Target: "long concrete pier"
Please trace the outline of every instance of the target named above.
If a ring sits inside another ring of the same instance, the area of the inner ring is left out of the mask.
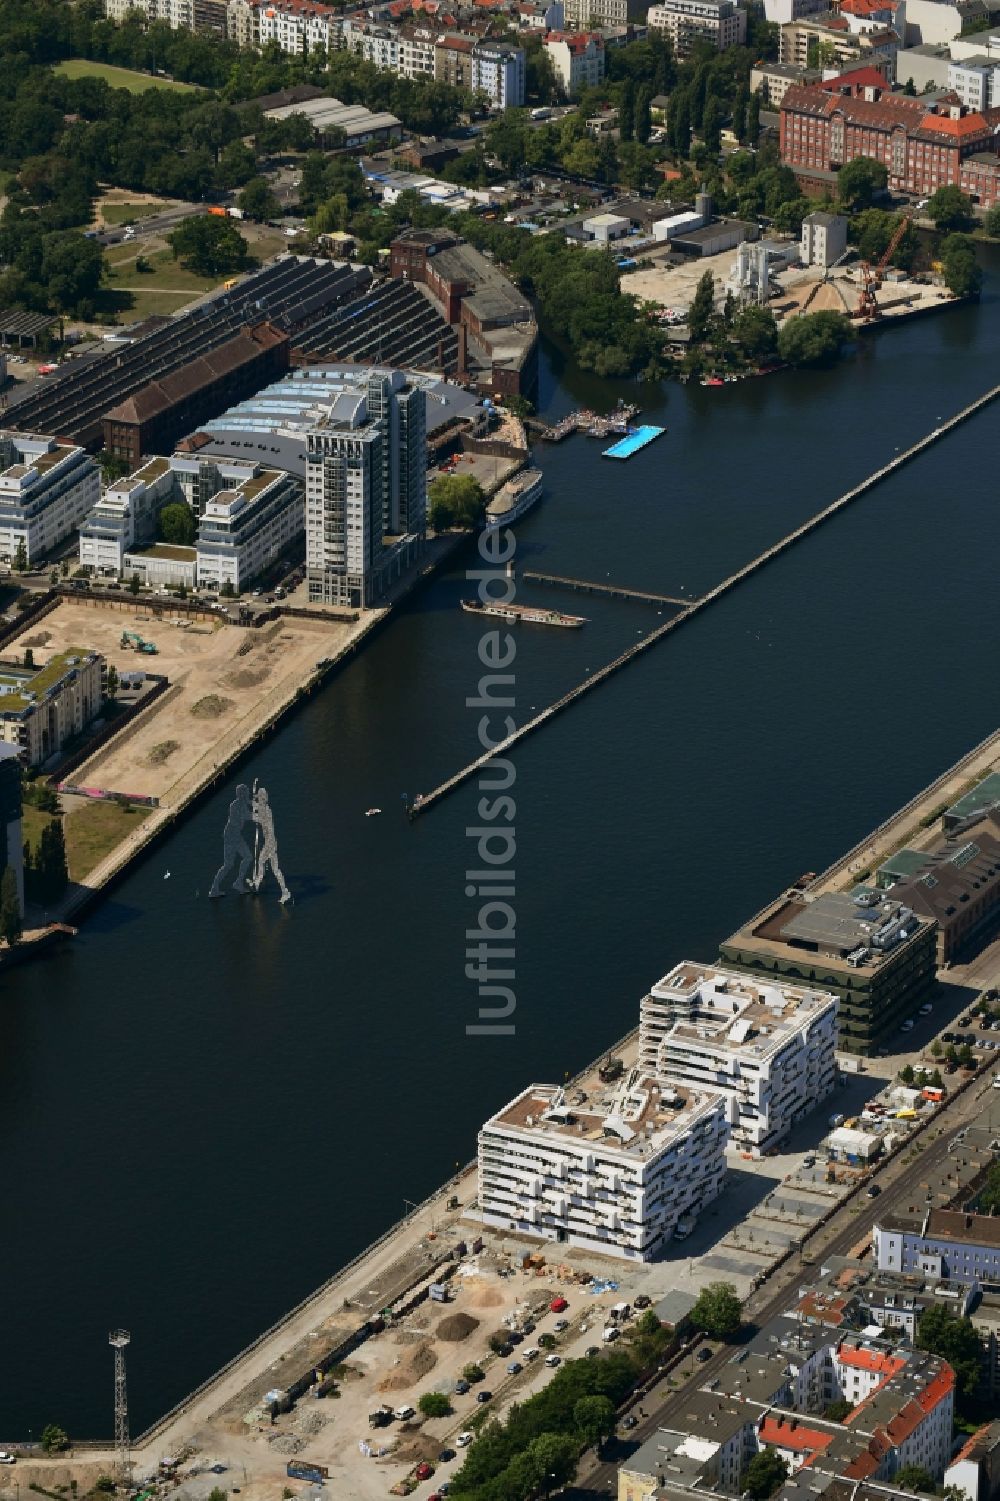
[[[521,726],[492,750],[469,763],[427,794],[421,794],[409,807],[409,817],[415,818],[460,786],[490,762],[509,753],[517,744],[637,658],[828,522],[846,508],[1000,397],[1000,385],[996,385],[824,508],[683,609]]]
[[[578,579],[528,570],[523,570],[522,578],[529,581],[571,589],[575,591],[600,594],[653,605],[663,603],[684,607],[690,606],[693,602],[690,598],[632,589],[619,585]]]

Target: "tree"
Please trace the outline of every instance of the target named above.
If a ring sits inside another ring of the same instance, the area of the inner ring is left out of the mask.
[[[887,170],[884,165],[867,156],[860,156],[844,164],[840,169],[837,179],[837,193],[840,204],[851,213],[871,206],[875,192],[884,189],[887,183]]]
[[[936,1059],[940,1058],[943,1053],[943,1044],[936,1036],[931,1043],[930,1050],[931,1056]]]
[[[539,1483],[544,1496],[550,1495],[552,1491],[569,1483],[575,1475],[577,1464],[577,1443],[572,1435],[543,1431],[529,1446],[527,1453],[539,1474]]]
[[[485,497],[481,484],[472,475],[439,475],[434,478],[428,489],[428,513],[431,526],[437,531],[454,526],[471,527],[481,521],[485,507]]]
[[[53,818],[43,827],[33,867],[33,898],[43,904],[55,901],[62,895],[68,884],[68,872],[62,823],[59,818]]]
[[[973,243],[966,235],[950,234],[942,243],[939,253],[945,282],[951,292],[958,297],[977,296],[982,284],[982,272],[977,262]]]
[[[119,683],[118,673],[114,664],[109,664],[106,677],[105,691],[106,697],[110,700],[114,700],[117,695]]]
[[[195,543],[197,532],[197,523],[193,510],[186,501],[178,501],[166,505],[161,509],[158,519],[158,531],[160,539],[166,543],[178,546],[191,546]]]
[[[624,83],[618,109],[619,138],[621,142],[628,142],[635,139],[635,92],[633,80],[630,78]]]
[[[749,90],[746,83],[741,83],[735,97],[732,113],[732,130],[738,141],[743,142],[746,136],[747,121],[749,102]]]
[[[21,572],[25,571],[28,566],[28,559],[25,541],[23,537],[19,539],[15,552],[13,562],[13,567],[16,571]]]
[[[473,1362],[464,1367],[462,1373],[463,1378],[473,1384],[483,1380],[484,1378],[484,1371],[477,1363]]]
[[[281,204],[264,177],[259,176],[251,179],[239,194],[238,206],[246,217],[257,222],[265,222],[277,218],[281,213]]]
[[[688,323],[692,340],[697,341],[704,340],[708,332],[714,312],[714,276],[710,270],[706,270],[699,279],[693,300],[688,313]]]
[[[50,1423],[43,1428],[40,1436],[40,1440],[43,1451],[48,1454],[64,1451],[69,1448],[69,1438],[66,1432],[60,1426]]]
[[[34,668],[34,661],[33,650],[30,646],[25,649],[23,662],[24,668]]]
[[[648,143],[651,131],[651,108],[652,90],[647,86],[640,89],[636,95],[634,125],[634,134],[636,142],[642,145]]]
[[[894,1479],[894,1483],[899,1489],[921,1492],[932,1496],[936,1494],[936,1484],[933,1477],[922,1465],[910,1464],[899,1468]]]
[[[919,1320],[916,1343],[919,1348],[944,1358],[955,1372],[960,1391],[964,1396],[972,1396],[979,1382],[983,1355],[980,1339],[970,1319],[954,1317],[944,1306],[935,1306],[926,1310]]]
[[[985,230],[988,235],[995,238],[1000,238],[1000,202],[992,207],[985,216],[984,225]]]
[[[0,878],[0,937],[7,945],[12,947],[19,941],[22,931],[22,923],[16,874],[12,866],[6,865]]]
[[[508,1335],[506,1331],[496,1331],[490,1336],[488,1341],[489,1347],[494,1354],[500,1354],[510,1348],[509,1339]]]
[[[167,238],[175,259],[179,259],[185,267],[200,275],[209,276],[243,269],[251,263],[247,243],[230,218],[217,215],[199,214],[184,220]]]
[[[439,1392],[434,1391],[421,1394],[417,1404],[419,1410],[426,1418],[444,1418],[452,1412],[452,1406],[447,1396]]]
[[[129,592],[134,596],[138,595],[140,591],[140,579],[138,573],[133,573],[129,581]]]
[[[732,334],[739,349],[746,358],[757,363],[762,363],[776,358],[778,345],[778,333],[776,321],[770,309],[764,307],[748,306],[733,317]]]
[[[761,95],[759,90],[754,90],[750,96],[747,111],[746,133],[745,138],[748,145],[755,146],[759,138],[760,122]]]
[[[744,1489],[754,1501],[765,1501],[781,1488],[788,1476],[789,1470],[787,1462],[777,1451],[771,1448],[766,1448],[754,1456],[747,1467]]]
[[[588,1446],[596,1444],[600,1439],[608,1436],[615,1430],[615,1406],[607,1397],[600,1395],[589,1395],[578,1399],[573,1408],[573,1422],[574,1426]]]
[[[693,1325],[713,1338],[730,1339],[739,1332],[742,1320],[742,1307],[734,1286],[726,1282],[713,1282],[703,1289],[691,1311],[690,1318]]]
[[[899,1072],[899,1077],[902,1083],[909,1085],[913,1085],[915,1078],[915,1072],[911,1064],[906,1064]]]
[[[836,358],[842,346],[854,338],[850,322],[844,315],[831,311],[824,310],[813,314],[799,315],[784,323],[778,334],[778,351],[781,359],[794,366],[829,364]]]
[[[946,184],[935,191],[928,201],[925,211],[940,230],[960,230],[966,228],[973,219],[971,199],[955,184]]]
[[[556,1346],[557,1342],[553,1334],[547,1332],[540,1335],[538,1339],[538,1344],[540,1348],[552,1351]]]

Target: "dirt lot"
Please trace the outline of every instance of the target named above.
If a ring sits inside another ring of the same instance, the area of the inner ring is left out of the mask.
[[[357,627],[337,621],[279,621],[256,632],[209,619],[183,624],[187,617],[153,617],[139,605],[108,606],[66,601],[9,647],[12,655],[19,654],[30,636],[37,663],[73,644],[101,652],[120,672],[139,669],[166,676],[172,687],[142,715],[140,727],[97,753],[74,774],[74,781],[137,795],[155,795],[165,807],[175,803],[194,775],[201,777],[232,739],[250,738],[272,702],[306,679],[317,662],[340,651]],[[158,645],[158,655],[144,656],[120,646],[123,629],[135,632]]]

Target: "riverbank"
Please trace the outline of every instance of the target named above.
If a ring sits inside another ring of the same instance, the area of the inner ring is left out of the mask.
[[[136,667],[135,653],[121,646],[124,629],[157,636],[157,656],[140,660],[170,679],[167,691],[73,771],[73,784],[114,794],[155,800],[142,822],[48,908],[44,925],[26,929],[17,952],[18,961],[49,950],[55,935],[71,936],[73,925],[144,855],[167,835],[200,798],[219,784],[254,747],[352,658],[410,594],[447,563],[468,538],[465,532],[431,538],[420,561],[391,587],[385,606],[359,611],[352,621],[339,612],[279,607],[273,620],[258,629],[161,613],[155,618],[141,601],[63,598],[40,624],[30,624],[8,644],[15,653],[33,647],[58,652],[66,642],[85,640],[122,674]],[[63,796],[67,821],[88,816],[90,798]]]

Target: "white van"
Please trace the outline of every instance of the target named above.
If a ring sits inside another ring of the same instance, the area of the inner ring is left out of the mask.
[[[620,1331],[615,1325],[610,1325],[605,1327],[602,1333],[602,1338],[604,1342],[612,1342],[616,1340],[620,1337]]]
[[[397,1421],[406,1421],[415,1416],[415,1409],[411,1406],[405,1405],[395,1409],[394,1416]]]
[[[525,1363],[529,1363],[535,1360],[539,1354],[539,1349],[535,1347],[529,1347],[521,1351],[520,1359]]]

